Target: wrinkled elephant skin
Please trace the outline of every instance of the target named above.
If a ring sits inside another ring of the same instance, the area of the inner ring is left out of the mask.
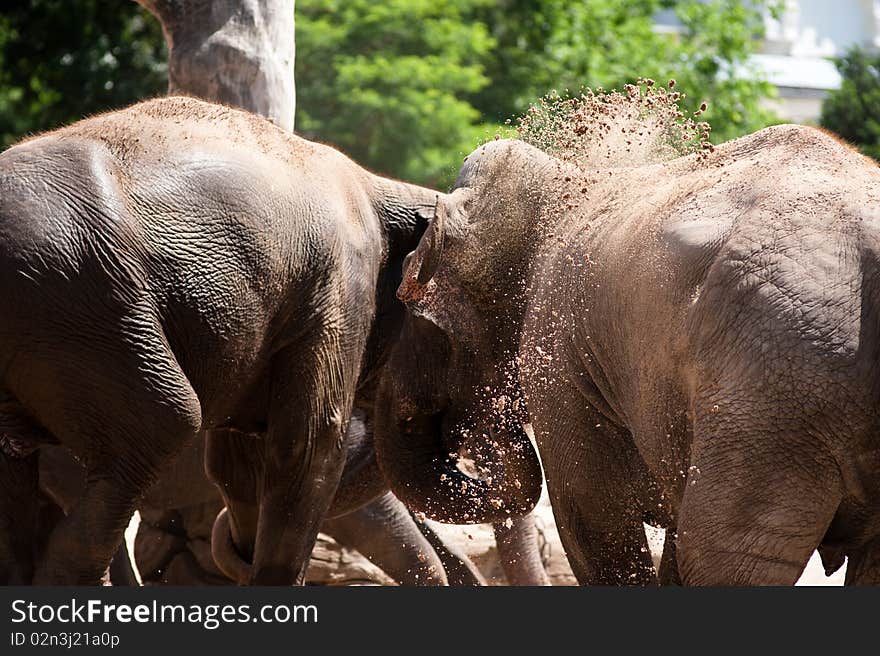
[[[443,356],[445,379],[468,379],[468,388],[481,393],[457,399],[437,397],[431,373],[393,355],[389,360],[421,384],[410,393],[389,382],[376,402],[393,416],[376,437],[380,458],[413,441],[412,423],[437,415],[432,439],[420,438],[421,456],[395,489],[419,484],[457,437],[443,419],[469,408],[468,421],[479,427],[482,414],[522,396],[533,424],[557,523],[571,565],[580,583],[649,584],[656,582],[641,522],[667,526],[678,534],[662,561],[672,569],[661,578],[688,584],[794,584],[817,546],[831,569],[849,557],[848,584],[877,582],[880,557],[880,212],[880,172],[876,164],[819,131],[799,126],[776,126],[716,147],[712,153],[633,168],[585,171],[555,159],[522,142],[501,140],[482,146],[466,159],[453,192],[437,207],[445,230],[427,230],[408,263],[399,294],[426,328],[405,328],[401,349]]]
[[[38,550],[19,543],[24,533],[0,540],[0,580],[45,584],[95,584],[101,579],[139,496],[156,480],[165,465],[200,429],[265,433],[263,487],[255,506],[230,505],[238,551],[252,562],[247,584],[287,584],[300,581],[322,518],[329,506],[344,464],[342,440],[359,380],[369,380],[402,318],[403,308],[393,296],[404,255],[415,247],[437,198],[436,192],[373,176],[331,148],[300,139],[249,113],[186,98],[165,98],[102,115],[20,143],[0,155],[0,443],[4,475],[0,479],[0,513],[11,526],[30,503],[37,466],[32,454],[42,444],[59,442],[87,466],[87,491]],[[222,490],[236,478],[235,466],[208,469]],[[215,444],[215,463],[236,462],[234,454],[219,454],[232,446],[221,440]]]

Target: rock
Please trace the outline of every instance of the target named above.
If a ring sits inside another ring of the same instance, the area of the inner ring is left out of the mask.
[[[306,583],[312,585],[331,585],[335,586],[358,585],[397,585],[391,578],[356,551],[342,547],[330,537],[324,534],[319,534],[306,574]]]

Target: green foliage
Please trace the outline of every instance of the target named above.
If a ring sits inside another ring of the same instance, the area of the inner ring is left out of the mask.
[[[500,121],[523,113],[534,100],[550,91],[577,93],[583,86],[620,89],[642,77],[664,82],[676,78],[678,89],[687,95],[681,106],[693,112],[706,100],[710,106],[706,118],[713,124],[715,141],[721,141],[759,129],[776,119],[760,102],[773,94],[773,87],[748,68],[748,58],[763,33],[762,9],[778,10],[776,0],[745,2],[738,0],[583,0],[575,3],[564,0],[502,0],[479,12],[499,46],[487,66],[487,74],[495,83],[472,98],[475,106],[485,115]],[[674,12],[681,24],[680,32],[656,30],[654,18],[663,10]]]
[[[100,0],[20,0],[6,2],[0,20],[0,145],[5,148],[25,134],[53,128],[79,119],[88,114],[132,103],[146,96],[161,94],[167,87],[164,46],[159,24],[134,2],[107,3]]]
[[[706,117],[714,127],[713,140],[717,142],[759,129],[776,119],[760,102],[773,94],[773,87],[748,69],[748,58],[763,33],[762,9],[778,4],[776,0],[532,0],[350,0],[297,0],[297,46],[298,130],[338,145],[357,160],[386,173],[429,184],[446,184],[453,178],[462,156],[505,121],[519,115],[550,90],[577,92],[584,87],[621,88],[641,77],[678,80],[677,88],[686,94],[682,108],[695,112],[703,101],[710,103]],[[679,31],[657,31],[654,18],[662,10],[673,11],[682,25]]]
[[[746,73],[748,57],[763,30],[760,11],[777,0],[389,0],[297,0],[297,131],[340,147],[360,163],[383,173],[441,187],[452,181],[464,154],[551,90],[578,92],[583,86],[619,88],[641,77],[678,80],[677,89],[687,94],[682,107],[693,112],[705,99],[715,142],[760,128],[774,119],[759,103],[773,91],[769,85]],[[159,24],[134,2],[107,3],[100,0],[7,0],[0,21],[0,143],[4,147],[24,134],[47,129],[163,92],[166,88],[164,45]],[[673,11],[682,23],[679,31],[657,31],[654,18],[659,11]]]
[[[749,64],[748,57],[753,51],[756,40],[764,34],[763,19],[756,6],[763,5],[775,12],[781,9],[777,2],[747,3],[737,0],[711,0],[707,2],[688,1],[676,3],[676,12],[684,27],[674,57],[663,62],[664,71],[677,79],[678,87],[688,94],[683,105],[692,111],[703,101],[708,102],[709,109],[705,118],[712,124],[714,142],[719,143],[754,131],[778,121],[777,117],[762,104],[762,100],[775,95],[774,87],[761,78]]]
[[[482,68],[494,45],[484,24],[470,20],[474,7],[489,0],[298,0],[296,20],[297,40],[297,131],[331,142],[358,161],[381,172],[424,183],[447,183],[458,168],[457,162],[486,132],[479,113],[465,98],[490,83]]]
[[[501,120],[521,114],[538,98],[553,90],[576,92],[584,86],[620,86],[656,69],[651,63],[659,56],[665,59],[670,40],[654,31],[653,17],[663,4],[658,0],[585,0],[578,2],[563,0],[500,0],[491,6],[477,11],[479,19],[486,23],[497,44],[492,60],[487,63],[488,76],[496,83],[473,98],[475,104],[486,114]]]
[[[880,53],[869,54],[860,48],[854,48],[835,62],[842,77],[841,89],[829,92],[823,103],[820,121],[822,126],[836,133],[859,147],[863,153],[880,161]]]

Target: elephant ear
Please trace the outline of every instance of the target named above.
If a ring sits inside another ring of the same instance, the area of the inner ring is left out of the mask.
[[[403,279],[396,294],[400,300],[408,304],[421,300],[424,295],[429,283],[436,273],[441,262],[445,237],[447,210],[443,201],[438,196],[435,206],[433,216],[416,249],[408,255],[404,262],[403,273]]]
[[[411,313],[434,324],[450,336],[460,340],[473,341],[480,323],[465,291],[452,270],[455,266],[449,261],[441,268],[441,262],[455,256],[456,238],[463,234],[467,221],[467,207],[471,194],[469,188],[460,188],[447,196],[438,198],[432,219],[416,249],[406,257],[403,268],[403,278],[397,292],[397,297],[406,304]]]

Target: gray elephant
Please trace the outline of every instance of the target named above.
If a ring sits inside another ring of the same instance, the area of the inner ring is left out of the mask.
[[[543,462],[554,512],[570,563],[580,583],[649,584],[656,581],[642,524],[646,520],[677,530],[676,555],[666,554],[685,584],[793,584],[817,546],[832,568],[849,556],[847,583],[880,583],[880,308],[880,171],[875,164],[816,129],[778,125],[722,145],[709,152],[654,165],[586,172],[521,142],[501,140],[479,148],[466,159],[452,193],[440,201],[436,217],[408,262],[399,294],[415,314],[399,348],[447,362],[439,383],[429,370],[412,372],[412,360],[395,354],[376,403],[390,414],[376,435],[380,464],[392,457],[411,480],[391,477],[397,494],[429,479],[444,497],[455,496],[461,516],[494,515],[492,488],[485,480],[461,480],[448,471],[450,447],[463,429],[492,434],[486,468],[521,457],[519,483],[501,479],[496,506],[533,500],[536,462],[526,443],[498,427],[515,421],[510,409],[525,400]],[[396,383],[393,369],[407,364],[419,384],[412,392]],[[450,378],[465,383],[456,396],[438,393]]]
[[[222,585],[235,583],[234,572],[239,565],[237,554],[218,553],[220,569],[215,563],[211,545],[212,528],[224,502],[204,472],[204,435],[185,447],[163,475],[137,504],[141,519],[136,539],[135,560],[144,583],[179,585]],[[487,585],[483,575],[460,548],[443,540],[427,523],[417,522],[401,503],[382,484],[363,487],[368,491],[346,508],[334,511],[335,501],[320,529],[344,546],[358,550],[400,585]],[[74,506],[85,490],[85,471],[62,446],[46,445],[40,449],[40,488],[45,497],[41,515],[44,535]],[[510,526],[496,529],[500,562],[510,585],[545,585],[549,583],[540,558],[534,518],[522,516]],[[346,438],[348,458],[358,460],[373,444],[365,416],[356,410],[350,421]],[[122,542],[110,565],[109,578],[113,585],[137,585],[126,544]],[[352,472],[362,469],[362,463],[353,464],[348,460],[339,491],[351,499],[356,495],[350,491]]]
[[[222,499],[204,472],[204,437],[184,447],[172,465],[138,504],[141,520],[136,539],[135,560],[144,583],[180,585],[218,585],[235,583],[214,562],[211,546],[212,528],[218,513],[223,507]],[[427,537],[398,500],[386,492],[363,506],[322,523],[322,530],[345,546],[358,550],[402,585],[485,585],[486,581],[467,556],[435,535]],[[81,498],[85,485],[84,470],[63,447],[49,445],[42,448],[40,455],[40,486],[52,508],[44,508],[43,517],[59,520]],[[129,553],[123,541],[110,566],[109,578],[113,585],[138,585],[129,563]],[[349,434],[363,432],[363,423],[353,416],[349,426]],[[435,550],[431,541],[439,542]]]
[[[322,524],[322,530],[344,546],[358,550],[401,585],[486,585],[487,581],[465,553],[458,547],[445,541],[426,523],[416,521],[400,501],[389,492],[380,472],[374,468],[370,422],[362,411],[356,409],[350,421],[346,438],[348,458],[337,495]],[[213,547],[214,559],[208,558],[213,519],[223,504],[216,490],[203,476],[204,440],[200,440],[186,448],[163,478],[151,488],[139,506],[142,520],[136,543],[136,560],[142,574],[152,581],[182,585],[197,583],[222,583],[234,581],[239,564],[236,550]],[[539,551],[539,541],[533,516],[514,517],[509,526],[495,526],[499,559],[507,581],[512,585],[549,585]]]
[[[491,583],[460,546],[446,540],[426,522],[418,522],[389,491],[363,507],[342,516],[323,520],[321,530],[342,546],[359,552],[401,586],[485,586]],[[145,584],[164,585],[228,585],[236,582],[218,569],[212,557],[210,546],[212,523],[223,502],[216,498],[199,504],[171,508],[141,508],[141,520],[135,543],[135,561]],[[515,519],[511,527],[496,532],[499,559],[508,585],[550,585],[538,549],[540,545],[534,518],[528,516]],[[109,573],[113,585],[133,585],[133,575],[121,568],[122,575],[114,575],[115,556]],[[121,551],[120,563],[126,563],[129,557],[127,551]],[[533,552],[537,561],[528,559]]]
[[[0,581],[42,584],[97,584],[109,563],[138,499],[179,451],[202,430],[215,430],[208,473],[226,496],[233,542],[248,565],[240,581],[259,585],[300,582],[320,524],[334,496],[344,463],[343,438],[357,388],[371,379],[402,318],[403,309],[393,296],[403,256],[416,245],[435,201],[435,192],[370,174],[333,149],[300,139],[251,114],[187,98],[164,98],[99,116],[23,142],[0,154],[0,525]],[[86,492],[41,546],[34,537],[39,446],[56,442],[68,447],[87,468]],[[266,463],[260,495],[250,503],[236,489],[240,451],[257,451],[255,441],[222,439],[230,431],[263,434],[260,458]]]

